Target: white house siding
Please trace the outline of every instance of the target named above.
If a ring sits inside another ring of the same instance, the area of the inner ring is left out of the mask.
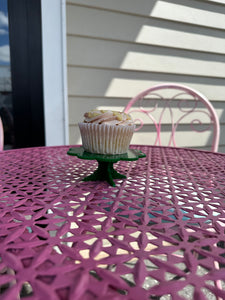
[[[223,1],[188,0],[151,0],[67,0],[66,9],[67,31],[68,88],[69,126],[69,144],[76,144],[81,142],[77,123],[82,120],[82,116],[85,111],[95,108],[123,109],[130,99],[143,90],[155,84],[171,82],[175,82],[187,85],[198,90],[207,96],[215,108],[220,120],[221,132],[219,152],[225,152],[225,48],[225,6]],[[208,133],[203,134],[201,138],[194,140],[183,124],[179,133],[180,146],[191,146],[197,148],[210,149],[210,139]],[[151,143],[150,139],[146,138],[146,133],[136,133],[132,143]]]

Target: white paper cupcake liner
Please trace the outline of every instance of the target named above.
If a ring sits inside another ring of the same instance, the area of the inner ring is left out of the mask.
[[[85,123],[78,123],[80,130],[82,140],[82,144],[85,150],[92,153],[105,154],[119,154],[126,153],[129,147],[130,143],[135,127],[135,125],[124,126],[114,125],[101,124]]]

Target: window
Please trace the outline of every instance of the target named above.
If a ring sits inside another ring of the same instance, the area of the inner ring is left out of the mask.
[[[18,148],[25,147],[41,146],[45,145],[44,128],[43,99],[42,66],[42,50],[41,27],[41,5],[40,0],[22,0],[18,1],[10,0],[1,0],[1,16],[3,23],[0,28],[2,33],[0,46],[6,48],[0,48],[5,55],[5,62],[1,61],[4,66],[8,71],[9,80],[11,103],[7,104],[7,108],[12,120],[12,125],[14,129],[12,134],[8,136],[7,132],[10,122],[3,119],[3,123],[5,132],[5,143],[11,143],[8,147]],[[7,7],[8,9],[8,22],[7,19]]]

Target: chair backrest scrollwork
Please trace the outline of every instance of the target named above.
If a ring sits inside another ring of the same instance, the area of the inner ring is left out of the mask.
[[[135,116],[135,122],[139,124],[135,130],[139,132],[146,122],[153,124],[155,128],[156,134],[154,145],[162,145],[162,139],[161,135],[162,129],[165,125],[165,123],[170,123],[170,130],[168,142],[168,146],[177,146],[176,140],[175,138],[178,127],[188,123],[190,124],[190,130],[197,132],[203,132],[211,130],[213,135],[211,151],[217,152],[218,148],[220,131],[220,126],[218,118],[214,108],[208,99],[201,93],[189,87],[183,85],[170,83],[172,84],[162,84],[154,86],[140,93],[129,101],[129,102],[123,111]]]

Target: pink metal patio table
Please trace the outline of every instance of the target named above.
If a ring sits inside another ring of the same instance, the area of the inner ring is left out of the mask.
[[[70,146],[30,148],[5,151],[0,152],[0,299],[8,300],[21,299],[80,299],[84,300],[99,299],[141,299],[225,299],[225,154],[178,148],[135,145],[131,147],[143,151],[147,156],[136,161],[121,161],[115,164],[115,169],[122,174],[126,174],[127,178],[115,180],[115,188],[104,181],[95,181],[83,182],[83,178],[93,173],[97,166],[97,162],[92,160],[83,160],[66,154]]]

